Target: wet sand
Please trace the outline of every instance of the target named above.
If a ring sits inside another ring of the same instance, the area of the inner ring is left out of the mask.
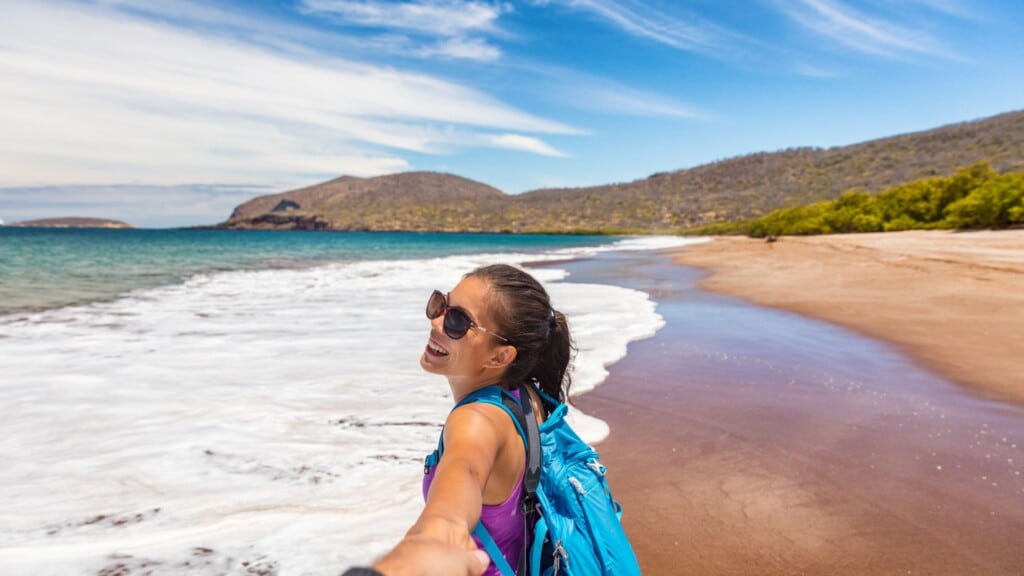
[[[960,233],[932,231],[780,238],[776,243],[732,236],[679,251],[677,262],[707,268],[713,273],[700,284],[705,288],[834,322],[899,346],[922,364],[958,382],[1002,398],[1024,403],[1024,230]]]
[[[1024,561],[1024,406],[995,401],[919,367],[897,348],[848,330],[785,311],[764,308],[697,288],[703,271],[673,264],[671,258],[625,252],[568,264],[573,281],[618,284],[650,292],[668,324],[652,338],[631,344],[626,358],[611,367],[607,382],[576,400],[581,408],[609,423],[612,435],[598,446],[615,494],[625,508],[623,520],[646,574],[852,574],[1022,574]]]

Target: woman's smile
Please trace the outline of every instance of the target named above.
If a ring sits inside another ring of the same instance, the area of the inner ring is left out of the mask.
[[[432,338],[430,338],[426,346],[425,350],[426,354],[431,356],[438,357],[445,357],[449,355],[449,352],[439,344]]]

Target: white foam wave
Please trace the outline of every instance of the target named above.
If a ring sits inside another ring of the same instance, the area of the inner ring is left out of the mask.
[[[430,289],[453,287],[464,273],[483,263],[552,260],[584,255],[595,249],[574,249],[548,253],[460,256],[422,260],[357,262],[297,270],[240,271],[197,276],[180,285],[134,292],[116,301],[0,318],[0,452],[6,459],[0,471],[0,574],[48,574],[93,573],[121,564],[131,573],[244,574],[255,567],[281,574],[336,574],[347,564],[367,560],[393,544],[419,513],[420,458],[432,448],[451,401],[445,381],[422,372],[417,362],[428,330],[421,311]],[[591,389],[606,377],[605,367],[625,355],[628,342],[653,334],[663,323],[646,294],[623,288],[565,282],[565,270],[543,267],[532,271],[550,290],[555,306],[569,315],[579,348],[574,377],[577,390]],[[575,413],[575,422],[593,442],[608,432],[604,423]]]
[[[597,248],[598,251],[635,251],[658,250],[676,248],[688,245],[697,244],[711,241],[711,237],[673,236],[636,236],[623,239],[609,245]]]

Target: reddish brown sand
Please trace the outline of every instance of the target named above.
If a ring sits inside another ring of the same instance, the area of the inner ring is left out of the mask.
[[[959,233],[939,231],[782,238],[773,243],[747,238],[724,238],[680,251],[677,262],[707,268],[713,274],[700,284],[707,289],[750,299],[754,302],[820,318],[899,345],[925,365],[961,383],[1024,403],[1024,230]]]
[[[578,398],[579,407],[609,423],[612,435],[598,446],[616,496],[625,507],[624,522],[645,574],[797,575],[952,574],[1024,575],[1024,408],[990,399],[924,370],[891,346],[827,324],[706,292],[695,287],[702,274],[695,269],[671,264],[670,258],[627,254],[568,264],[574,281],[624,285],[650,292],[667,324],[652,338],[632,343],[626,358],[609,368],[610,376],[599,388]],[[810,296],[816,286],[808,276],[799,289]],[[830,270],[840,260],[829,257],[819,267]],[[774,283],[772,275],[764,271],[764,284]]]

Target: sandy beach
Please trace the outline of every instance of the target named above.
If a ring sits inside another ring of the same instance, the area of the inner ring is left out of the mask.
[[[609,368],[610,376],[599,388],[577,398],[581,409],[608,422],[612,434],[598,446],[616,496],[625,508],[623,519],[645,574],[771,575],[956,574],[1006,575],[1020,573],[1024,560],[1024,406],[1004,400],[1019,390],[1011,376],[1020,363],[1020,305],[1020,232],[963,235],[914,233],[881,236],[781,240],[772,244],[747,239],[723,239],[662,257],[645,254],[614,256],[568,266],[574,281],[616,284],[648,291],[667,323],[652,339],[631,343],[627,357]],[[942,361],[961,367],[955,380],[937,371]],[[744,299],[709,292],[702,287],[725,291],[727,280]],[[813,302],[832,323],[814,319],[805,301]],[[779,309],[757,305],[769,294],[775,295]],[[841,312],[855,331],[837,326]],[[872,329],[885,333],[886,341],[866,336]],[[964,351],[953,357],[959,342],[979,357]],[[673,262],[700,263],[712,272]],[[919,317],[933,323],[924,329],[915,326]],[[912,342],[908,338],[916,333],[932,337]],[[923,342],[942,347],[929,353]]]
[[[771,243],[756,239],[727,237],[678,252],[676,262],[709,269],[712,274],[700,283],[701,287],[832,322],[898,345],[922,364],[962,384],[1019,402],[1024,400],[1024,230],[960,233],[933,231],[781,238]]]

